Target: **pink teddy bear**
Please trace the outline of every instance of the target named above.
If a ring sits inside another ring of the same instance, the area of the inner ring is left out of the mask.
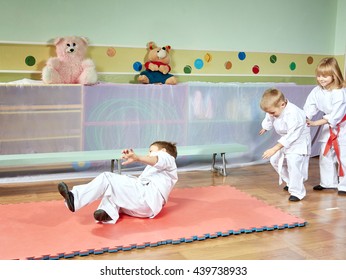
[[[91,59],[84,59],[87,52],[88,40],[83,37],[71,36],[73,37],[62,37],[56,38],[54,42],[56,49],[57,57],[50,57],[42,71],[42,81],[46,84],[76,84],[91,85],[97,83],[97,73],[95,67],[95,65]]]

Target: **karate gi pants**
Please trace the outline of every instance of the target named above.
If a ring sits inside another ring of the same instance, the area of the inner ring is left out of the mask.
[[[324,151],[327,143],[323,142],[321,145],[320,155],[319,159],[320,175],[320,185],[325,188],[336,188],[340,191],[346,191],[346,176],[342,177],[338,175],[338,163],[334,148],[332,146],[331,148],[326,156],[323,156]],[[339,145],[341,164],[342,162],[342,168],[346,174],[346,145]]]
[[[287,184],[289,193],[297,198],[302,199],[306,196],[306,190],[304,184],[304,182],[308,179],[309,155],[290,154],[292,153],[285,154],[279,151],[270,158],[270,162],[273,167],[279,175],[280,178]]]
[[[145,197],[146,193],[150,187],[141,183],[137,178],[108,172],[104,172],[97,176],[97,177],[87,184],[74,186],[71,191],[74,196],[75,211],[77,211],[83,207],[99,199],[102,199],[97,209],[101,209],[107,212],[107,213],[112,219],[109,223],[115,223],[119,218],[119,213],[124,213],[131,216],[144,218],[154,216],[153,212],[146,202]]]

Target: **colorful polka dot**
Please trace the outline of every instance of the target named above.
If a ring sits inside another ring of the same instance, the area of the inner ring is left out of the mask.
[[[296,68],[296,63],[295,62],[291,62],[289,66],[290,70],[294,71]]]
[[[142,63],[141,63],[137,61],[137,63],[136,61],[133,65],[133,69],[136,71],[141,71],[142,69]]]
[[[232,62],[230,61],[226,61],[225,63],[225,67],[228,71],[229,70],[232,68]]]
[[[254,65],[252,69],[252,71],[254,74],[258,74],[260,70],[259,66],[258,65]]]
[[[212,59],[212,55],[210,53],[206,53],[204,57],[204,59],[206,62],[210,62]]]
[[[313,57],[309,56],[307,59],[307,62],[309,65],[313,63],[314,61]]]
[[[184,72],[185,74],[189,74],[193,71],[192,70],[191,66],[187,65],[184,67]]]
[[[277,60],[277,56],[275,55],[271,55],[270,58],[270,62],[274,64],[274,62],[275,64]]]
[[[107,49],[107,55],[110,57],[114,57],[116,53],[116,50],[113,48],[111,47]]]
[[[27,56],[25,59],[25,63],[27,66],[31,66],[35,65],[36,61],[36,59],[32,56]]]
[[[194,63],[194,65],[196,69],[200,69],[203,68],[204,64],[203,60],[201,59],[196,59]]]
[[[238,55],[239,60],[245,60],[246,57],[246,53],[244,52],[239,52]]]

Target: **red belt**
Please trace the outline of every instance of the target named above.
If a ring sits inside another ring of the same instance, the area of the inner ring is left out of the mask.
[[[334,133],[332,128],[329,125],[330,136],[328,140],[324,151],[323,156],[326,156],[333,145],[334,149],[338,161],[339,167],[339,176],[343,177],[344,176],[344,172],[342,166],[340,156],[340,151],[338,141],[338,137],[340,130],[340,124],[345,121],[346,121],[346,114],[341,121],[341,122],[337,124],[336,129],[336,133]]]

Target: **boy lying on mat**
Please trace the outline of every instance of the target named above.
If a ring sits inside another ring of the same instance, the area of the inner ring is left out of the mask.
[[[59,193],[64,197],[66,205],[70,211],[74,212],[91,203],[101,198],[98,208],[94,213],[95,220],[104,223],[115,224],[119,217],[119,213],[124,213],[131,216],[144,218],[148,217],[153,218],[159,213],[167,202],[170,193],[178,179],[176,161],[177,153],[177,149],[174,143],[163,141],[156,141],[150,145],[148,156],[139,156],[131,149],[126,149],[122,151],[124,161],[121,165],[127,165],[137,161],[147,165],[139,177],[123,175],[107,172],[103,172],[90,182],[86,184],[75,186],[69,191],[68,186],[63,182],[58,184]]]

